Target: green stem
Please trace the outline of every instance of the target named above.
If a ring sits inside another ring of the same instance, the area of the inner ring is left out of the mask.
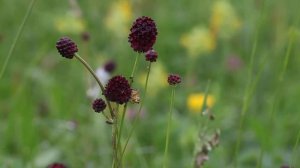
[[[120,141],[121,138],[123,127],[125,116],[126,111],[127,109],[128,103],[125,103],[122,114],[120,127],[119,130],[120,133],[118,139],[117,143],[118,145],[118,149],[119,147],[122,152],[121,141],[120,143],[121,139]],[[140,56],[140,54],[137,54],[135,58],[134,64],[132,70],[130,77],[130,86],[131,86],[133,82],[134,76],[137,66],[138,61]],[[122,166],[122,156],[119,164]]]
[[[263,17],[265,5],[265,1],[267,0],[263,0],[263,5],[258,22],[258,23],[256,26],[256,30],[253,44],[250,59],[250,65],[248,73],[248,80],[244,96],[242,109],[238,131],[238,137],[237,142],[235,147],[234,156],[234,168],[236,168],[238,167],[238,163],[237,162],[238,158],[237,156],[239,151],[241,140],[242,134],[242,130],[244,119],[245,116],[247,111],[251,95],[251,85],[253,76],[254,62],[254,58],[257,50],[257,46],[258,40],[259,29],[261,25]]]
[[[16,45],[24,28],[25,23],[27,22],[28,18],[32,11],[35,1],[36,0],[31,0],[30,4],[29,5],[26,13],[22,21],[21,25],[20,25],[16,35],[11,46],[9,50],[9,52],[5,60],[0,73],[0,79],[1,79],[3,75],[9,61],[14,51]]]
[[[264,154],[264,148],[261,148],[261,149],[257,163],[256,168],[261,168],[262,164],[262,162]]]
[[[172,87],[172,91],[171,96],[170,106],[168,118],[168,122],[166,136],[165,150],[164,155],[164,166],[162,167],[167,168],[168,160],[168,153],[169,139],[170,131],[171,127],[172,115],[173,104],[175,92],[175,87]]]
[[[112,142],[113,156],[113,160],[112,167],[115,168],[117,164],[118,160],[117,162],[117,155],[116,140],[115,142],[116,136],[116,128],[117,130],[116,123],[117,123],[116,120],[113,124],[112,129]]]
[[[86,61],[82,58],[80,56],[78,53],[75,53],[75,57],[81,62],[92,75],[95,79],[100,87],[102,92],[104,93],[104,89],[105,90],[103,85],[100,80],[92,69]],[[109,102],[105,96],[104,97],[105,99],[109,108],[110,113],[112,118],[114,118],[114,114],[111,106],[110,101]]]
[[[144,90],[143,99],[140,103],[140,105],[138,111],[138,112],[135,118],[134,117],[133,125],[129,133],[129,135],[127,139],[126,140],[125,145],[122,152],[121,157],[121,162],[124,154],[129,141],[137,125],[137,122],[139,118],[143,105],[144,102],[146,98],[147,88],[148,88],[148,84],[151,68],[151,62],[150,62],[148,67],[148,71],[147,73],[145,85]]]
[[[135,60],[132,71],[131,76],[130,75],[131,80],[130,84],[134,83],[133,82],[133,80],[135,72],[137,66],[138,60],[140,56],[140,54],[137,54]]]

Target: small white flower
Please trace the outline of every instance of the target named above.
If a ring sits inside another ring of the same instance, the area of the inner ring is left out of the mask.
[[[102,66],[101,68],[96,69],[96,73],[95,71],[97,77],[99,78],[103,85],[106,85],[108,81],[111,77],[111,75],[106,71],[105,70]],[[96,81],[92,83],[91,87],[89,87],[86,93],[88,97],[93,98],[91,99],[95,99],[99,97],[99,94],[101,90],[100,89],[100,88],[96,82]]]

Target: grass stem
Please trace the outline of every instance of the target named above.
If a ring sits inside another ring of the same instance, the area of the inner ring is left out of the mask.
[[[15,49],[15,47],[20,37],[20,35],[21,35],[25,25],[28,19],[30,14],[31,14],[35,1],[36,0],[31,0],[30,4],[29,5],[26,13],[22,21],[22,22],[19,27],[17,33],[9,50],[9,52],[2,66],[0,74],[0,81],[2,77],[3,76],[6,69],[8,63]]]
[[[170,100],[171,98],[170,103],[170,107],[168,115],[168,121],[167,125],[166,138],[165,146],[164,157],[164,163],[163,168],[167,168],[168,166],[168,155],[169,139],[171,127],[172,118],[173,104],[175,93],[175,87],[172,87],[172,90]]]

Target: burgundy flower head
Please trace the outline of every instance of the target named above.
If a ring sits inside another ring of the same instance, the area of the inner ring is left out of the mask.
[[[146,59],[146,61],[155,62],[156,62],[158,55],[156,51],[152,49],[148,51],[147,51],[145,55]]]
[[[179,75],[175,74],[170,74],[168,77],[168,81],[169,85],[176,85],[180,83],[181,83],[181,77]]]
[[[67,168],[64,164],[60,163],[55,163],[51,164],[48,166],[46,167],[49,168]]]
[[[125,77],[121,76],[118,75],[110,79],[105,88],[105,90],[104,94],[109,101],[115,102],[119,104],[121,104],[125,103],[129,101],[131,97],[131,93],[132,91],[129,84],[128,80]]]
[[[151,49],[156,41],[157,31],[156,25],[154,21],[149,17],[143,16],[144,17],[137,18],[133,24],[130,30],[130,33],[128,39],[129,43],[131,43],[131,47],[132,47],[134,51],[139,52],[146,52]]]
[[[111,60],[107,62],[106,62],[104,66],[105,71],[111,73],[116,69],[116,65],[115,61]]]
[[[100,98],[95,100],[94,101],[92,105],[93,108],[95,112],[99,112],[98,113],[103,111],[106,107],[106,104],[104,100]]]
[[[66,37],[63,37],[59,39],[56,44],[56,47],[58,51],[63,57],[71,59],[73,58],[76,52],[78,52],[78,50],[77,46],[70,38]]]

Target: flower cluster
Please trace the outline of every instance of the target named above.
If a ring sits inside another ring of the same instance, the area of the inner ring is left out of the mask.
[[[156,51],[152,49],[148,51],[147,51],[145,55],[146,59],[146,61],[155,62],[156,62],[158,55]]]
[[[105,90],[104,94],[109,101],[116,102],[116,103],[121,104],[128,102],[130,99],[132,90],[127,79],[125,77],[118,75],[109,80],[105,88]]]
[[[63,37],[59,39],[56,44],[56,47],[58,51],[63,57],[71,59],[73,58],[76,52],[78,52],[78,50],[77,46],[70,38],[66,37]]]
[[[168,76],[168,80],[167,80],[170,86],[171,85],[176,85],[180,83],[181,83],[181,77],[179,75],[175,74],[171,74]]]
[[[94,101],[92,105],[93,108],[95,112],[101,112],[106,108],[106,104],[104,100],[102,99],[98,99],[94,100]]]
[[[137,19],[136,20],[133,24],[130,30],[130,33],[128,39],[129,42],[134,51],[144,53],[151,49],[156,41],[156,37],[158,33],[157,30],[155,22],[149,17],[144,16]]]

